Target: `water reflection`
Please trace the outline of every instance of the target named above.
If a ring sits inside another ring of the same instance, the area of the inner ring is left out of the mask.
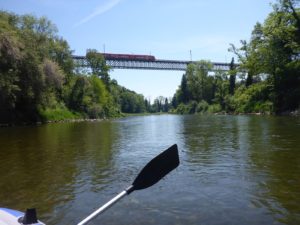
[[[6,207],[23,210],[27,207],[37,207],[42,219],[49,225],[75,224],[131,183],[141,168],[153,157],[174,143],[179,145],[181,164],[170,176],[145,191],[135,192],[112,208],[109,212],[95,219],[91,224],[143,224],[147,225],[160,224],[207,224],[300,224],[300,178],[300,163],[299,138],[300,122],[299,118],[281,117],[233,116],[192,116],[163,115],[157,116],[133,117],[110,121],[61,124],[50,124],[36,127],[0,128],[0,199],[1,207]]]
[[[23,210],[29,207],[37,207],[39,213],[48,224],[56,224],[64,217],[64,213],[76,198],[77,195],[83,192],[96,192],[105,186],[109,181],[109,175],[113,168],[112,164],[113,158],[111,151],[112,140],[116,138],[112,136],[115,132],[111,132],[111,123],[91,124],[93,123],[71,123],[69,124],[52,124],[36,127],[9,128],[0,130],[1,133],[0,138],[1,147],[0,156],[0,175],[1,179],[0,188],[0,198],[2,206]]]

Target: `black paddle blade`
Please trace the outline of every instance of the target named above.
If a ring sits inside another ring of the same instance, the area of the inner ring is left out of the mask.
[[[173,145],[166,150],[151,160],[142,170],[139,174],[134,181],[132,185],[132,189],[130,192],[134,190],[138,190],[147,188],[155,184],[156,183],[171,171],[176,168],[179,164],[179,160],[178,149],[176,144]]]

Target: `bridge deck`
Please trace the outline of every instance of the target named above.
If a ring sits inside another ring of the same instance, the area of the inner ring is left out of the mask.
[[[188,64],[192,63],[196,63],[196,61],[188,61],[170,60],[166,60],[158,59],[153,61],[141,60],[107,59],[106,60],[107,65],[114,69],[133,69],[154,70],[164,70],[185,71],[186,69]],[[223,71],[227,71],[231,68],[229,63],[224,63],[212,62],[213,66],[213,71],[219,70]],[[73,56],[73,59],[78,66],[81,67],[88,67],[88,63],[85,57],[86,56]]]

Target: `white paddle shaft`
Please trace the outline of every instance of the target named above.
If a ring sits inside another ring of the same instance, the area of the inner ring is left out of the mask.
[[[95,211],[79,223],[76,225],[82,225],[86,224],[95,217],[99,214],[103,213],[104,211],[113,205],[118,201],[124,197],[124,196],[128,194],[126,190],[124,190],[112,199]]]

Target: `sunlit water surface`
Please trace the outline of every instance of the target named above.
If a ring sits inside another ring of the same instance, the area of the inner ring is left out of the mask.
[[[68,225],[77,223],[129,185],[147,162],[159,153],[174,143],[178,144],[181,162],[179,167],[156,185],[146,190],[134,192],[94,220],[89,224],[147,225],[162,224],[190,225],[197,224],[209,225],[274,224],[300,224],[300,118],[260,116],[194,116],[161,115],[157,116],[132,117],[110,121],[51,124],[29,127],[0,128],[0,206],[24,211],[27,207],[36,207],[41,220],[48,225]]]

